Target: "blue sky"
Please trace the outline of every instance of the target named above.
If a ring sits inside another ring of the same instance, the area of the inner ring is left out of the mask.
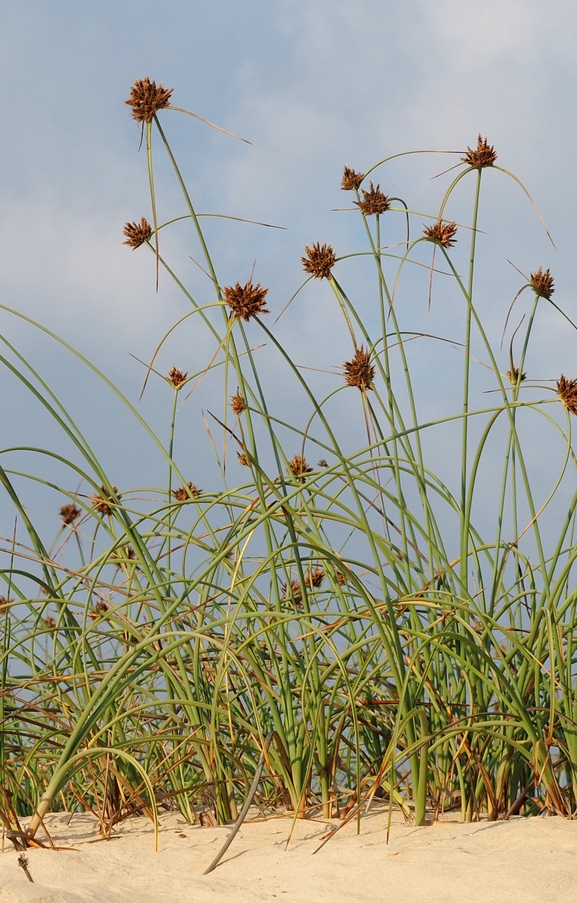
[[[200,208],[283,225],[288,231],[262,231],[253,227],[210,229],[220,251],[223,281],[245,281],[255,261],[255,279],[270,287],[270,308],[279,311],[301,282],[299,258],[305,243],[331,241],[339,254],[358,245],[358,223],[352,215],[331,212],[347,200],[338,188],[344,163],[362,171],[389,154],[414,148],[466,149],[481,131],[498,150],[500,164],[514,171],[533,193],[560,250],[554,252],[520,192],[499,176],[487,190],[487,258],[493,269],[479,280],[496,333],[519,282],[506,257],[524,271],[550,265],[556,280],[558,303],[576,317],[574,233],[577,8],[570,2],[438,0],[406,0],[401,5],[379,0],[293,0],[197,3],[102,0],[94,5],[62,0],[27,0],[3,7],[0,58],[4,88],[0,181],[0,267],[3,302],[45,323],[98,363],[136,402],[143,372],[129,354],[148,359],[159,337],[185,309],[184,302],[164,280],[155,294],[153,260],[122,246],[122,223],[149,215],[145,154],[138,153],[139,131],[124,103],[134,79],[148,76],[174,89],[173,102],[252,140],[251,148],[172,112],[163,118]],[[2,315],[0,328],[83,416],[103,456],[119,481],[134,469],[133,438],[115,404],[60,351],[24,326]],[[286,335],[305,364],[341,365],[340,339],[319,344],[330,315],[326,286],[315,286],[315,304],[300,304],[286,319]],[[405,191],[419,208],[434,211],[444,185],[429,178],[446,166],[426,156],[378,174],[384,190]],[[11,381],[0,403],[6,444],[57,442],[57,436]],[[575,375],[575,333],[558,317],[536,337],[534,366],[543,379]],[[184,333],[167,352],[166,363],[192,370],[203,351]],[[165,211],[182,212],[169,171],[160,167],[158,188]],[[166,398],[154,389],[141,407],[146,415],[163,423]],[[179,233],[171,245],[195,286],[199,279]],[[200,455],[192,411],[187,453]],[[144,480],[147,456],[136,468]]]

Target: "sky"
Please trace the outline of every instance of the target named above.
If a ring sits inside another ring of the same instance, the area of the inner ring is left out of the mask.
[[[212,220],[206,231],[217,250],[223,283],[245,282],[251,276],[269,288],[269,306],[276,316],[303,281],[299,260],[306,243],[330,241],[339,255],[361,247],[358,217],[334,209],[348,205],[339,187],[344,163],[362,172],[391,153],[423,148],[465,151],[482,133],[499,152],[499,162],[527,185],[555,241],[555,251],[520,188],[499,173],[489,173],[481,220],[486,259],[478,290],[496,337],[521,279],[507,260],[526,273],[542,265],[554,272],[557,302],[576,320],[574,226],[577,53],[577,7],[566,0],[437,0],[403,0],[292,0],[196,3],[102,0],[92,5],[69,0],[24,0],[2,6],[0,61],[4,87],[0,179],[0,302],[42,323],[93,360],[155,426],[167,432],[170,394],[159,380],[139,403],[144,369],[163,333],[188,310],[184,299],[164,277],[156,293],[152,255],[122,246],[122,224],[150,215],[145,152],[139,151],[140,133],[124,102],[134,80],[147,76],[175,90],[171,101],[249,139],[255,146],[241,143],[195,120],[166,111],[162,118],[199,210],[230,214],[285,227],[279,231]],[[155,480],[159,461],[109,392],[58,345],[13,316],[1,314],[0,332],[32,363],[72,409],[116,482]],[[326,284],[307,287],[276,327],[303,366],[339,367],[346,352],[343,336],[328,337],[332,301]],[[6,372],[0,406],[4,448],[19,445],[60,447],[59,434],[27,392]],[[409,157],[375,174],[384,191],[405,194],[413,207],[435,213],[450,176],[431,179],[459,158]],[[533,353],[533,373],[543,380],[575,375],[575,331],[559,316],[539,322]],[[211,473],[202,410],[213,401],[209,383],[187,409],[180,454],[198,482]],[[158,360],[194,372],[213,354],[186,326],[168,344]],[[189,235],[177,228],[165,245],[178,261],[179,274],[202,295],[207,284],[190,258]],[[173,177],[157,146],[159,166],[157,188],[162,217],[184,213]],[[285,390],[265,349],[262,359],[267,377],[281,397]],[[428,386],[428,404],[448,391],[448,377],[437,376]],[[450,334],[453,322],[433,300],[434,328]],[[45,468],[20,452],[7,457],[15,469]],[[370,285],[352,269],[349,275],[364,304]],[[436,347],[415,362],[425,375]],[[464,192],[454,215],[470,211],[470,198]],[[0,513],[0,531],[8,532],[8,507]],[[426,287],[418,310],[426,315]],[[47,522],[59,528],[51,509]]]

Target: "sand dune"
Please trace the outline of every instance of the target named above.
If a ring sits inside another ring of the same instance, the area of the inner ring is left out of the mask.
[[[450,817],[421,829],[403,824],[395,814],[389,845],[385,843],[387,816],[382,810],[363,817],[359,836],[355,824],[348,825],[313,856],[327,830],[327,822],[297,821],[289,847],[285,849],[292,823],[288,817],[244,825],[217,869],[205,877],[203,873],[231,829],[189,826],[178,814],[162,815],[158,852],[154,852],[154,834],[150,821],[138,817],[119,825],[115,839],[100,841],[96,819],[88,815],[50,815],[46,822],[55,844],[72,850],[31,849],[26,853],[32,884],[18,865],[18,854],[6,840],[0,860],[0,903],[161,903],[253,903],[276,900],[280,903],[373,903],[377,901],[412,903],[534,903],[563,903],[577,899],[577,823],[557,818],[515,818],[504,822],[463,824]]]

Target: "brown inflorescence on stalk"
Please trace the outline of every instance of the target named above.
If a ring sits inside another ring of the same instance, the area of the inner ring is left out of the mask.
[[[390,207],[390,199],[380,189],[379,184],[375,189],[371,180],[369,190],[362,190],[363,199],[358,201],[354,201],[354,204],[358,206],[362,213],[366,216],[377,214],[378,215],[385,213]]]
[[[113,511],[112,505],[115,505],[120,498],[117,486],[113,486],[111,492],[102,484],[100,492],[102,494],[95,494],[90,497],[92,507],[98,514],[105,515],[111,515]]]
[[[246,401],[241,395],[237,394],[231,397],[231,409],[235,415],[239,415],[245,411],[247,407]]]
[[[323,458],[317,462],[317,466],[320,467],[325,468],[329,466],[327,460]]]
[[[129,545],[119,548],[111,555],[110,560],[113,563],[119,568],[128,561],[132,561],[136,559],[136,554],[134,549]]]
[[[350,168],[345,165],[341,185],[341,190],[357,190],[365,177],[363,173],[356,172],[354,169]]]
[[[12,600],[7,599],[4,595],[0,595],[0,615],[5,613],[9,610],[10,604]]]
[[[300,482],[304,482],[304,475],[311,472],[314,469],[309,465],[304,457],[299,455],[295,454],[293,458],[289,463],[289,469],[295,477],[300,478]]]
[[[524,371],[521,375],[519,380],[519,368],[514,368],[513,371],[508,370],[506,374],[507,378],[511,383],[513,385],[517,385],[517,383],[526,380],[526,374]]]
[[[238,463],[242,466],[249,466],[249,461],[247,455],[243,453],[238,453],[237,451],[237,455]]]
[[[357,387],[364,392],[371,389],[375,374],[375,367],[371,363],[370,353],[364,350],[364,346],[362,345],[355,349],[355,354],[352,360],[348,361],[343,364],[343,370],[346,383],[350,386]]]
[[[558,395],[561,401],[570,413],[577,415],[577,379],[568,379],[562,374],[557,382],[556,388]]]
[[[305,583],[308,588],[320,588],[324,580],[325,576],[325,572],[323,568],[318,567],[313,570],[305,575]]]
[[[180,388],[180,386],[187,380],[188,373],[181,370],[174,366],[172,366],[167,375],[169,380],[176,389]]]
[[[95,604],[94,608],[89,611],[88,615],[92,620],[96,620],[104,615],[108,611],[110,606],[104,600],[100,600]]]
[[[188,482],[186,486],[180,487],[172,492],[173,497],[178,501],[186,501],[192,498],[196,498],[203,491],[191,482]]]
[[[122,243],[134,249],[149,241],[152,235],[152,228],[146,219],[142,217],[141,222],[126,222],[123,231],[126,240]]]
[[[291,600],[298,605],[302,599],[302,590],[300,582],[298,579],[292,579],[289,584],[285,583],[281,584],[281,592],[283,600]]]
[[[68,526],[72,525],[77,518],[81,515],[81,510],[74,504],[70,503],[60,507],[59,516],[63,524],[64,525]]]
[[[548,300],[554,292],[554,280],[548,267],[545,271],[540,267],[535,273],[531,273],[529,282],[532,288],[537,295]]]
[[[223,293],[225,299],[231,309],[234,316],[238,319],[242,319],[247,322],[253,317],[271,312],[265,306],[266,302],[265,300],[268,289],[261,287],[259,283],[254,287],[250,279],[243,287],[237,282],[235,286],[225,287]]]
[[[489,145],[486,138],[484,140],[479,133],[477,148],[474,150],[468,147],[466,153],[460,160],[467,165],[480,169],[494,165],[497,157],[494,147]]]
[[[130,97],[124,102],[132,107],[131,117],[140,122],[151,122],[156,112],[161,109],[169,106],[171,96],[174,89],[165,89],[160,82],[158,86],[147,77],[141,80],[135,80],[134,84],[130,90]]]
[[[46,626],[50,629],[52,629],[56,627],[56,621],[52,616],[48,616],[44,619]]]
[[[311,275],[320,279],[329,277],[336,261],[335,255],[331,246],[326,244],[321,245],[317,242],[311,246],[305,246],[305,252],[306,256],[301,258],[304,270]]]
[[[456,242],[455,235],[458,229],[454,221],[450,222],[436,221],[433,225],[427,226],[423,229],[423,234],[427,239],[435,242],[446,248],[452,248]]]

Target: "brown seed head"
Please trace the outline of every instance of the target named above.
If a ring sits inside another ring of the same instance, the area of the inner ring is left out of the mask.
[[[132,107],[131,115],[136,121],[143,122],[151,122],[153,117],[158,110],[169,106],[169,101],[174,89],[165,89],[160,83],[157,88],[156,82],[147,78],[135,81],[130,91],[130,98],[124,102]]]
[[[261,287],[259,283],[254,287],[250,279],[243,287],[237,282],[235,286],[227,287],[223,288],[223,294],[226,301],[230,307],[234,316],[238,319],[242,319],[248,321],[253,317],[262,314],[269,313],[265,306],[265,299],[268,289]]]
[[[81,515],[81,510],[74,504],[70,503],[60,507],[59,516],[64,525],[72,525],[77,518]]]
[[[135,222],[131,223],[129,222],[125,223],[123,233],[127,240],[122,243],[135,249],[151,239],[152,233],[152,228],[146,219],[143,217],[140,223]]]
[[[48,615],[45,619],[45,623],[48,628],[52,629],[56,626],[56,622],[54,618]]]
[[[488,145],[487,138],[483,139],[479,133],[477,148],[474,150],[468,147],[465,155],[460,160],[465,164],[479,169],[491,166],[495,163],[497,156],[493,146]]]
[[[240,415],[247,407],[246,400],[242,396],[238,395],[231,396],[231,409],[235,415]]]
[[[455,236],[457,229],[455,222],[448,222],[438,221],[432,225],[425,227],[423,233],[426,238],[437,243],[446,248],[453,247],[456,241]]]
[[[320,459],[317,463],[317,466],[320,467],[325,468],[329,466],[327,460],[323,458],[324,459]]]
[[[341,572],[337,572],[336,577],[337,575],[337,580],[340,586],[344,586],[347,582],[346,578]]]
[[[365,216],[369,216],[375,214],[379,215],[385,213],[390,207],[390,200],[380,189],[379,184],[375,189],[371,180],[369,191],[362,189],[363,199],[354,202]]]
[[[549,268],[545,270],[540,267],[535,273],[530,273],[530,284],[537,295],[546,299],[549,299],[554,292],[554,281]]]
[[[364,179],[364,173],[359,173],[345,165],[341,185],[341,190],[357,190]]]
[[[92,610],[88,612],[88,616],[93,620],[97,620],[101,615],[109,610],[109,605],[103,599],[97,602]]]
[[[281,586],[282,599],[287,600],[291,600],[297,605],[301,603],[302,597],[302,589],[298,579],[292,579],[289,584],[283,583]]]
[[[101,487],[101,494],[97,494],[90,496],[92,507],[97,513],[104,515],[112,515],[113,509],[110,503],[116,504],[120,497],[117,486],[112,486],[112,493],[108,491],[103,484]],[[115,495],[117,499],[114,498]]]
[[[243,466],[249,466],[249,461],[246,455],[246,454],[237,452],[237,455],[238,463]]]
[[[173,497],[178,501],[187,501],[191,498],[194,498],[201,494],[202,490],[191,482],[188,482],[186,486],[180,487],[172,492]]]
[[[562,374],[557,383],[557,392],[561,401],[570,413],[577,415],[577,379],[567,379]]]
[[[310,247],[306,245],[305,252],[306,256],[301,258],[304,270],[316,278],[320,279],[329,277],[336,261],[336,258],[332,247],[326,244],[321,245],[317,242]]]
[[[363,345],[356,348],[353,359],[343,364],[344,375],[346,383],[350,386],[358,387],[362,391],[366,391],[371,389],[375,374],[375,368],[370,362],[370,356],[369,352],[365,351]]]
[[[120,568],[128,561],[136,560],[136,554],[134,549],[129,545],[123,547],[119,547],[111,556],[110,561],[116,565],[116,567]],[[107,604],[103,602],[97,604],[96,606],[97,610],[100,604]]]
[[[7,599],[4,595],[0,595],[0,614],[5,614],[9,609],[10,603],[12,600]]]
[[[308,588],[319,588],[321,585],[325,577],[325,572],[323,568],[316,568],[305,575],[305,583]]]
[[[305,474],[310,472],[314,469],[309,465],[304,457],[296,454],[289,463],[289,471],[302,482],[304,482]]]
[[[514,368],[513,371],[508,370],[506,374],[507,378],[511,383],[513,385],[517,385],[517,383],[526,380],[526,374],[524,371],[521,375],[519,380],[519,368]]]
[[[169,380],[177,390],[186,380],[189,373],[184,372],[177,368],[178,367],[172,366],[167,375]]]

